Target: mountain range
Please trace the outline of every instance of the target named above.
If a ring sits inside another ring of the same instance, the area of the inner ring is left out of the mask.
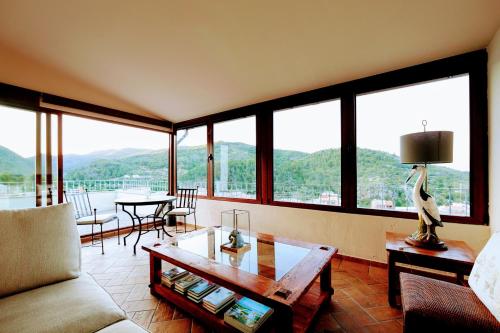
[[[64,180],[120,179],[127,175],[159,179],[168,178],[167,150],[128,149],[100,151],[82,155],[70,154],[64,156]],[[312,153],[276,149],[274,153],[274,177],[275,187],[293,188],[299,186],[312,189],[317,188],[330,188],[334,191],[339,192],[341,179],[340,168],[340,149],[328,149]],[[372,197],[370,191],[380,191],[380,185],[388,191],[395,188],[400,192],[389,194],[390,198],[406,196],[399,190],[407,177],[411,166],[399,163],[399,156],[380,151],[358,148],[357,172],[358,176],[358,200]],[[220,162],[221,147],[226,145],[229,157],[228,170],[228,184],[256,184],[255,161],[255,146],[232,142],[216,142],[214,146],[215,150],[215,160],[214,169],[215,181],[219,181],[221,173]],[[184,147],[180,146],[178,150],[177,160],[179,181],[188,182],[203,181],[206,177],[206,146]],[[0,145],[0,181],[18,181],[34,176],[34,157],[25,158]],[[470,173],[440,166],[429,166],[430,181],[431,188],[468,187]]]

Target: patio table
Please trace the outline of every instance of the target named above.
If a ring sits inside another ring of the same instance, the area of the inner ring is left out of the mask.
[[[174,237],[166,231],[164,227],[166,223],[165,214],[161,214],[163,210],[159,208],[166,206],[168,207],[168,211],[172,209],[173,203],[177,198],[174,196],[161,196],[163,197],[139,198],[141,199],[133,198],[119,199],[115,200],[115,207],[121,206],[123,211],[129,215],[132,221],[132,226],[131,230],[124,238],[124,245],[126,245],[126,238],[131,235],[133,231],[139,231],[137,239],[134,245],[134,256],[136,253],[136,247],[142,235],[154,230],[158,231],[158,238],[160,230],[162,231],[170,237]],[[137,210],[137,206],[157,206],[154,213],[149,215],[143,216],[138,215]],[[148,218],[153,218],[153,227],[143,230],[142,221]],[[132,212],[126,209],[126,207],[131,207]],[[158,219],[159,221],[159,225],[157,225]],[[159,226],[162,229],[158,229]]]

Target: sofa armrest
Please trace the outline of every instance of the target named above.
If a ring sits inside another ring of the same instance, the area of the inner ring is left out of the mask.
[[[401,273],[400,277],[401,287],[401,297],[404,320],[404,333],[432,331],[451,332],[500,332],[500,324],[496,319],[482,303],[470,288],[465,287],[442,281],[406,273]]]

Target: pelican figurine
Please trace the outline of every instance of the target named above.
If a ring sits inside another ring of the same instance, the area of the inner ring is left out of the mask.
[[[405,240],[412,245],[435,248],[447,248],[439,238],[435,232],[435,226],[443,227],[442,221],[439,212],[437,205],[433,197],[424,190],[423,184],[427,177],[427,170],[425,166],[419,165],[414,165],[406,181],[407,184],[415,174],[419,173],[419,176],[413,190],[413,199],[418,212],[419,221],[418,230]]]

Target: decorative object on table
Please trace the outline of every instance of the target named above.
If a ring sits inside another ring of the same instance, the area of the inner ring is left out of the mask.
[[[243,297],[234,304],[224,315],[224,321],[228,324],[245,333],[252,333],[258,330],[262,325],[270,316],[273,312],[273,309],[246,297]]]
[[[249,238],[250,234],[250,215],[249,211],[243,210],[233,209],[221,212],[221,230],[223,231],[229,229],[231,230],[228,236],[229,242],[223,243],[221,240],[221,250],[224,251],[234,253],[240,253],[247,252],[250,248],[250,242]],[[245,230],[247,234],[245,238],[248,238],[245,242],[244,236],[240,230]],[[221,232],[221,236],[226,233]]]
[[[447,249],[445,243],[440,240],[435,231],[436,226],[443,226],[437,205],[434,199],[427,191],[427,164],[440,163],[451,163],[453,160],[453,132],[449,131],[426,131],[427,122],[423,119],[422,124],[424,128],[424,132],[413,133],[401,136],[400,141],[400,149],[401,163],[408,164],[414,164],[410,174],[406,181],[407,183],[416,173],[420,174],[413,191],[413,200],[418,212],[419,221],[417,230],[411,235],[406,238],[407,243],[414,246],[432,249]]]
[[[220,287],[211,293],[203,299],[202,304],[204,308],[213,313],[216,314],[232,303],[235,299],[235,293],[232,291],[223,287]]]

